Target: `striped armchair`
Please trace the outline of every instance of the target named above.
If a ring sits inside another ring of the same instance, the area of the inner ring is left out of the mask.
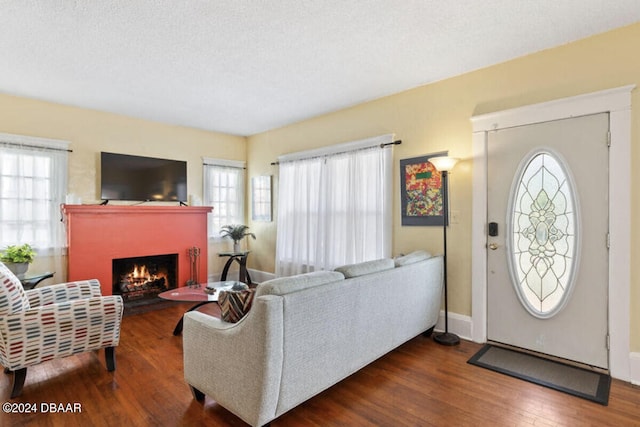
[[[20,281],[4,264],[0,263],[0,365],[4,366],[6,373],[13,373],[12,399],[20,395],[24,384],[28,367],[53,359],[105,348],[107,371],[115,371],[115,348],[119,343],[123,304],[121,296],[102,296],[99,281],[94,279],[61,284],[25,291]]]

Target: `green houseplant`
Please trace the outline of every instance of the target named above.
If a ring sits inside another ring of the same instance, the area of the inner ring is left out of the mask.
[[[233,241],[233,252],[240,252],[240,241],[246,237],[251,236],[255,241],[256,235],[248,231],[249,227],[245,225],[239,224],[233,224],[229,225],[226,225],[221,228],[220,233],[221,237],[230,237]]]
[[[21,245],[8,245],[0,254],[0,261],[4,263],[16,276],[20,277],[24,275],[28,268],[28,264],[32,263],[35,259],[36,253],[29,244],[26,243]]]

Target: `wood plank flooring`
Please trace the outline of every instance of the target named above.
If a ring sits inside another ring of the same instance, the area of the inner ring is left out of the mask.
[[[295,426],[606,426],[640,426],[640,388],[614,379],[607,407],[470,365],[465,362],[482,346],[464,341],[457,347],[443,347],[426,338],[417,337],[355,374],[272,422],[272,427]],[[113,374],[106,371],[103,351],[79,355],[29,368],[23,394],[19,399],[9,400],[10,377],[0,373],[0,402],[35,405],[36,413],[0,413],[0,426],[247,426],[243,422],[207,397],[204,405],[193,400],[182,374],[182,337],[173,337],[172,331],[178,318],[191,305],[186,303],[123,318],[121,345],[116,349],[117,369]],[[77,403],[82,412],[71,413],[53,412],[49,403],[56,409]],[[218,306],[211,304],[201,309],[214,314]]]

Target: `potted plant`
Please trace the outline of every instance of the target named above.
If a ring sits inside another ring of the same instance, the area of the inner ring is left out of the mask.
[[[26,243],[21,245],[8,245],[0,254],[0,259],[16,276],[20,277],[24,276],[29,264],[35,259],[36,253],[29,244]]]
[[[222,237],[230,237],[233,241],[233,252],[240,252],[240,241],[247,236],[251,236],[255,241],[256,237],[252,232],[248,232],[249,227],[245,225],[240,224],[240,225],[233,224],[231,225],[226,225],[221,228],[220,233]]]

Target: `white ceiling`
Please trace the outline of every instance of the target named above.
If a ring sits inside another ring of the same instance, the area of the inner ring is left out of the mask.
[[[88,0],[0,0],[0,92],[236,135],[250,135],[340,109],[640,21],[640,0],[305,0]]]

